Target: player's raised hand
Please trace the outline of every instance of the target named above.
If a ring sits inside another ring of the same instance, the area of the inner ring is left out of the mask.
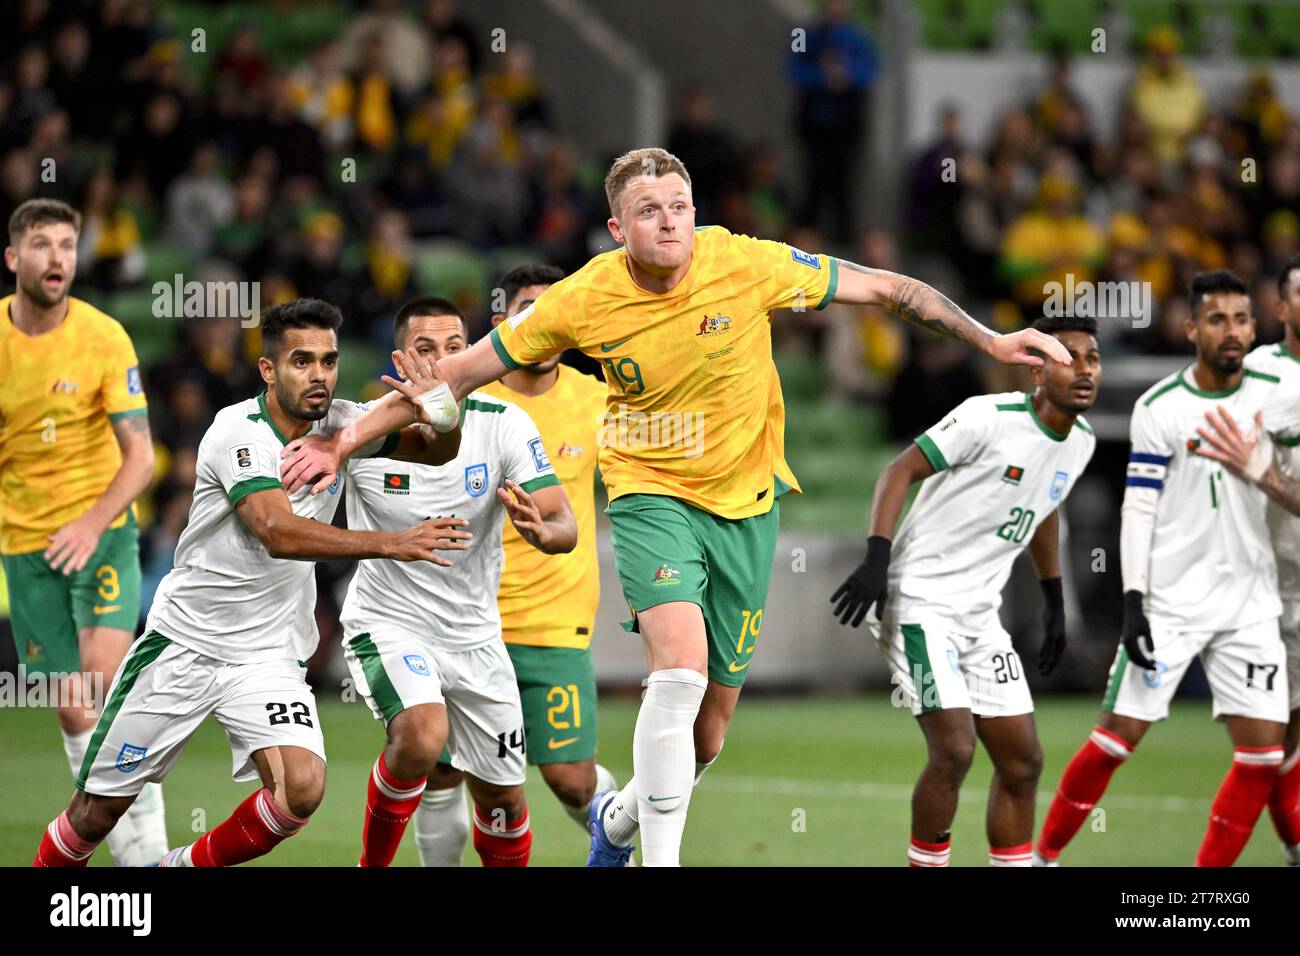
[[[1053,336],[1032,328],[1026,328],[1015,332],[996,336],[989,345],[989,354],[1000,362],[1011,365],[1028,365],[1034,367],[1044,365],[1044,359],[1038,355],[1031,354],[1031,349],[1044,354],[1061,365],[1070,365],[1073,361],[1067,349]]]
[[[431,356],[420,355],[413,347],[405,351],[395,350],[390,354],[395,368],[402,377],[401,381],[385,374],[382,379],[414,406],[419,420],[443,432],[451,430],[459,421],[459,407],[449,387],[443,378],[436,362]]]
[[[1143,595],[1140,591],[1131,590],[1124,593],[1123,618],[1121,642],[1132,662],[1143,669],[1156,671],[1154,644],[1142,603]]]
[[[509,479],[505,479],[506,488],[497,488],[497,496],[505,507],[512,523],[521,536],[533,547],[541,549],[546,542],[547,528],[540,511],[533,499],[521,486]]]
[[[103,529],[87,516],[83,516],[61,527],[52,535],[48,536],[50,544],[43,556],[51,569],[57,571],[61,570],[65,576],[80,572],[96,551]]]
[[[308,434],[289,442],[281,451],[281,483],[287,493],[292,494],[305,485],[314,482],[311,493],[317,494],[327,489],[336,478],[341,467],[336,435],[328,436]]]
[[[391,534],[391,541],[385,555],[393,560],[406,561],[417,561],[424,560],[443,567],[453,566],[451,561],[438,555],[437,551],[465,551],[473,537],[472,533],[463,529],[469,524],[465,518],[439,517],[425,520],[416,525]]]
[[[868,549],[864,560],[830,598],[831,603],[836,604],[833,614],[840,619],[840,623],[858,627],[873,604],[876,605],[876,619],[880,620],[883,614],[886,596],[887,578],[892,544],[889,539],[874,535],[868,538]]]
[[[1264,428],[1262,411],[1256,411],[1253,434],[1245,434],[1224,406],[1220,405],[1215,409],[1207,411],[1205,417],[1210,427],[1198,426],[1197,431],[1203,442],[1197,449],[1197,454],[1219,462],[1235,475],[1257,482],[1267,471],[1271,463],[1272,453],[1272,442]]]
[[[1061,659],[1066,643],[1066,624],[1062,582],[1060,577],[1041,579],[1040,584],[1044,593],[1045,604],[1044,611],[1044,640],[1039,655],[1039,671],[1042,676],[1048,676],[1055,668]]]

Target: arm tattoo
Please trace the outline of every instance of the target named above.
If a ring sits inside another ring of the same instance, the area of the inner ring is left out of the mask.
[[[1265,474],[1258,484],[1267,496],[1293,515],[1300,515],[1300,482],[1282,473],[1277,467],[1273,465]]]
[[[918,280],[886,271],[866,267],[839,258],[840,267],[870,275],[886,276],[891,279],[890,292],[886,301],[878,304],[887,311],[907,321],[962,341],[974,344],[992,334],[939,291]]]
[[[113,429],[121,445],[125,445],[131,440],[131,436],[135,434],[142,434],[146,440],[150,440],[151,432],[147,414],[131,414],[113,421]]]

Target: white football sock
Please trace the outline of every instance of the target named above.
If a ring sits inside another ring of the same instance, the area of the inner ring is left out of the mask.
[[[636,778],[633,777],[606,809],[603,817],[606,834],[613,843],[620,846],[630,845],[639,828],[636,794]],[[703,775],[717,760],[717,756],[712,760],[704,763],[696,762],[693,785],[697,787]],[[598,783],[597,792],[613,788],[603,786]],[[606,768],[598,766],[598,773]],[[610,778],[612,784],[613,778],[611,773]]]
[[[694,751],[693,728],[707,685],[707,680],[697,672],[683,667],[651,672],[635,728],[633,746],[634,769],[637,782],[637,815],[640,823],[643,863],[647,866],[678,866],[680,849],[693,783]]]
[[[463,784],[441,790],[426,789],[414,814],[415,841],[422,867],[459,867],[469,832],[468,811]]]

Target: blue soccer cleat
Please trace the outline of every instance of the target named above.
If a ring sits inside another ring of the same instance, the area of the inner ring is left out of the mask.
[[[612,790],[598,793],[594,796],[588,810],[589,831],[591,836],[591,846],[587,867],[627,867],[633,850],[632,846],[619,846],[613,843],[606,834],[603,822],[603,815],[610,802],[617,797],[617,792]]]

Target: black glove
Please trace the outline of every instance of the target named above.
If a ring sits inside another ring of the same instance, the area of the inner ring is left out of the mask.
[[[1121,642],[1132,662],[1140,667],[1149,670],[1155,670],[1154,645],[1143,607],[1143,594],[1135,589],[1124,593],[1123,618]]]
[[[1039,671],[1042,676],[1048,676],[1055,668],[1059,662],[1066,644],[1066,623],[1062,581],[1060,577],[1040,580],[1045,602],[1043,619],[1044,623],[1044,639],[1039,656]]]
[[[868,547],[865,559],[829,599],[836,605],[833,613],[843,623],[858,628],[872,604],[876,604],[876,617],[879,621],[883,614],[891,549],[891,540],[880,536],[871,536],[868,540]]]

